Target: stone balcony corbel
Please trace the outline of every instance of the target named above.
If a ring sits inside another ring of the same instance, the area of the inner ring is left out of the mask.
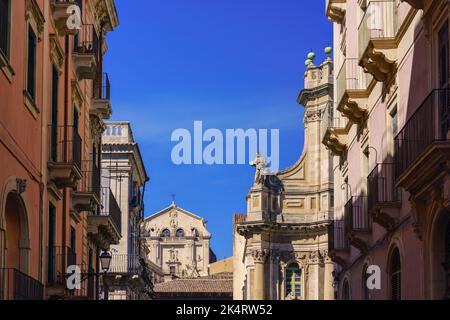
[[[71,6],[77,6],[76,2],[72,0],[57,0],[59,1],[52,0],[51,7],[54,24],[59,36],[76,35],[80,30],[76,28],[68,28],[67,22],[72,15],[78,13],[71,10]],[[80,20],[81,22],[81,17]]]
[[[368,2],[364,15],[358,28],[359,60],[359,65],[363,68],[365,72],[370,73],[377,81],[382,82],[387,81],[394,71],[397,58],[397,50],[401,28],[398,21],[397,4],[395,0],[376,1]],[[408,18],[401,25],[406,26]]]
[[[387,41],[385,47],[372,42],[367,46],[366,51],[362,55],[360,62],[360,66],[364,69],[364,71],[372,75],[377,81],[382,82],[386,81],[389,77],[394,72],[397,58],[397,54],[396,45],[395,41],[388,43]]]
[[[348,118],[351,123],[356,124],[360,124],[367,118],[368,112],[366,105],[367,98],[363,97],[358,97],[358,98],[347,91],[338,105],[337,110],[341,112],[346,118]]]
[[[87,212],[93,211],[96,209],[100,202],[100,201],[97,195],[93,192],[83,192],[73,191],[72,194],[72,208],[78,212],[89,211]]]
[[[327,0],[326,3],[326,14],[329,19],[336,23],[342,24],[343,21],[346,13],[345,4],[346,4],[346,0]]]
[[[334,155],[339,156],[343,154],[347,148],[348,143],[347,134],[347,130],[344,128],[328,128],[325,133],[322,142],[332,153]]]

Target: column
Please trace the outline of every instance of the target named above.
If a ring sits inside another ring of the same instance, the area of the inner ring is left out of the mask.
[[[265,300],[265,263],[267,259],[267,252],[264,250],[253,250],[252,255],[255,264],[254,289],[254,300]]]
[[[334,291],[333,284],[334,280],[333,277],[334,265],[330,258],[327,255],[324,260],[325,265],[324,284],[324,300],[334,300]]]

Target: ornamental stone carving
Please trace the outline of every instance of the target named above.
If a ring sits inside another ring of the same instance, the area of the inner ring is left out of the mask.
[[[265,263],[268,259],[270,256],[270,250],[266,250],[254,249],[251,253],[253,259],[255,263]]]
[[[316,121],[320,121],[322,117],[322,111],[320,110],[317,110],[313,111],[308,111],[305,115],[305,122],[307,123]]]

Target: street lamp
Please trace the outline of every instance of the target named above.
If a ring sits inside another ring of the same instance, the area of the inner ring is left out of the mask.
[[[112,258],[111,254],[109,252],[105,251],[99,256],[101,268],[102,269],[104,273],[107,273],[109,271]]]

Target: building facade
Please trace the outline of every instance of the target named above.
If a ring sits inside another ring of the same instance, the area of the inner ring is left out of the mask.
[[[291,167],[274,175],[265,172],[266,160],[259,155],[253,164],[256,168],[255,180],[247,197],[247,214],[234,216],[234,287],[233,298],[237,300],[282,300],[286,299],[299,300],[316,300],[333,299],[333,264],[328,257],[328,239],[327,228],[333,205],[333,177],[331,173],[332,156],[321,142],[321,133],[324,126],[328,124],[333,91],[333,61],[328,59],[317,67],[309,59],[305,77],[305,88],[301,91],[298,101],[304,108],[305,145],[300,159]],[[312,52],[309,57],[314,58]]]
[[[450,0],[363,1],[359,0],[337,1],[326,1],[328,17],[333,21],[335,58],[335,118],[325,134],[323,142],[334,154],[335,211],[333,223],[329,230],[330,254],[338,266],[335,279],[338,299],[450,299],[450,215],[449,211],[450,179],[448,172],[449,124],[450,101],[449,96],[449,26]],[[368,287],[368,279],[374,266],[381,286]]]
[[[152,282],[146,283],[147,278],[142,276],[143,268],[151,269],[151,265],[147,263],[145,254],[142,250],[141,229],[144,218],[144,198],[146,184],[149,180],[138,144],[134,139],[130,123],[126,122],[108,121],[106,125],[106,129],[102,138],[102,174],[103,184],[108,186],[111,193],[111,197],[117,199],[117,205],[121,213],[120,221],[121,229],[121,238],[118,244],[111,246],[112,262],[107,280],[109,288],[108,298],[112,300],[141,299],[151,293]],[[153,268],[154,274],[161,274],[160,270]],[[111,204],[105,202],[102,207],[107,207]]]
[[[167,281],[178,278],[194,278],[209,275],[209,264],[215,262],[215,256],[210,247],[211,235],[206,228],[206,221],[202,218],[188,211],[178,207],[174,202],[172,205],[146,218],[144,225],[146,245],[148,249],[148,259],[152,262],[161,267]]]
[[[119,24],[114,0],[90,0],[66,1],[32,0],[20,1],[0,0],[0,157],[2,164],[0,171],[0,299],[86,298],[96,299],[98,291],[98,277],[87,276],[79,288],[67,288],[65,279],[68,265],[76,265],[84,275],[97,273],[100,268],[98,257],[101,251],[108,250],[111,244],[118,242],[120,234],[107,212],[100,218],[101,188],[99,174],[101,137],[104,127],[103,119],[108,118],[111,112],[109,101],[109,80],[103,69],[103,59],[107,46],[105,36]],[[81,16],[73,21],[76,28],[69,28],[68,20],[79,12]],[[79,10],[67,10],[75,4]]]

